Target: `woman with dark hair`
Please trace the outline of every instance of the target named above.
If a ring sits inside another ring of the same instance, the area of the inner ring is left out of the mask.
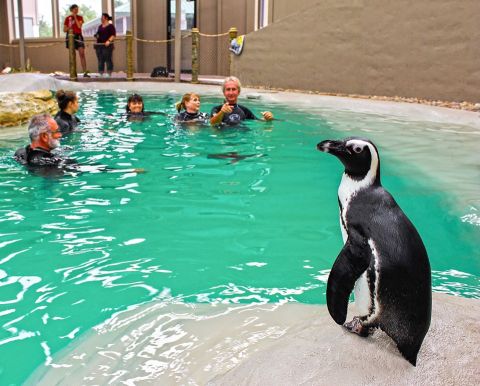
[[[59,111],[54,118],[57,123],[59,127],[59,131],[63,134],[68,134],[75,130],[79,123],[80,123],[80,119],[74,115],[78,110],[79,108],[78,98],[75,92],[71,91],[58,90],[56,94],[56,98],[59,106]]]
[[[108,13],[103,13],[101,19],[101,24],[98,28],[97,32],[95,35],[97,42],[95,46],[98,62],[98,70],[101,76],[105,71],[105,64],[107,68],[106,76],[110,77],[113,70],[113,66],[112,57],[114,47],[113,42],[116,35],[116,31],[114,26],[111,22],[112,18]]]
[[[144,106],[143,99],[140,95],[135,93],[135,94],[130,95],[127,102],[126,110],[127,114],[143,114],[144,112]]]
[[[83,77],[90,77],[88,73],[86,62],[85,52],[85,48],[84,39],[82,33],[82,27],[84,20],[82,16],[78,15],[79,9],[78,4],[73,4],[69,9],[71,14],[65,18],[64,23],[64,32],[68,33],[66,34],[66,47],[69,48],[68,43],[68,35],[69,29],[72,29],[74,37],[74,48],[78,51],[82,67],[84,72]]]
[[[166,115],[166,112],[145,111],[143,99],[141,95],[135,93],[130,95],[127,101],[126,111],[128,120],[131,121],[143,121],[145,117],[152,115]]]

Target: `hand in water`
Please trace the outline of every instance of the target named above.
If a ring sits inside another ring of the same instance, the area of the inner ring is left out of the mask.
[[[274,120],[273,119],[273,114],[269,111],[268,111],[261,112],[262,115],[266,121]]]

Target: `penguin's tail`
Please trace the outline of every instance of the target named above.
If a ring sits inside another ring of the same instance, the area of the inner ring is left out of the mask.
[[[405,345],[397,344],[397,346],[400,352],[404,358],[414,366],[416,366],[418,352],[419,352],[420,347],[406,344]]]

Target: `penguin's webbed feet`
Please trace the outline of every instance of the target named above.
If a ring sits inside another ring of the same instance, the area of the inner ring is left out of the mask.
[[[347,322],[342,325],[349,331],[358,335],[362,337],[367,337],[369,336],[371,332],[371,328],[367,327],[363,325],[361,320],[360,317],[355,317],[349,322]]]

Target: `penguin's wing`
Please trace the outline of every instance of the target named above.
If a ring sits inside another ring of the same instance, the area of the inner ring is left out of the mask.
[[[366,237],[362,235],[356,230],[349,230],[348,237],[332,268],[328,279],[327,288],[327,305],[330,314],[337,324],[343,324],[346,320],[349,297],[356,281],[367,268],[370,264],[372,253]]]

